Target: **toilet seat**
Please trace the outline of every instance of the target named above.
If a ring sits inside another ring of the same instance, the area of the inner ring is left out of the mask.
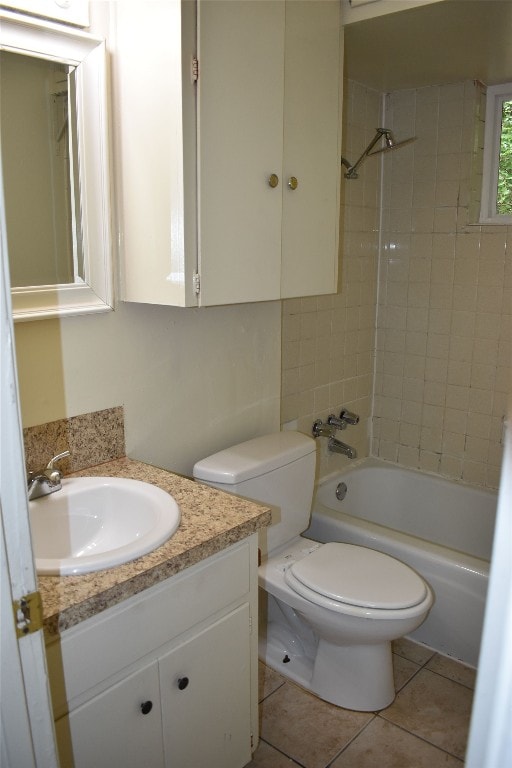
[[[408,566],[389,555],[361,546],[333,542],[325,544],[303,558],[294,562],[285,572],[285,580],[288,586],[298,594],[316,604],[340,612],[352,612],[352,610],[369,609],[373,615],[375,609],[385,611],[405,610],[417,606],[427,598],[428,590],[424,580]]]

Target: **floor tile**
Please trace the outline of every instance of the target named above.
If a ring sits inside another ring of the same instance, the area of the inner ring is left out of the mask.
[[[245,768],[294,768],[299,764],[281,753],[263,741],[260,741],[258,748],[254,754],[251,762]]]
[[[262,725],[261,736],[265,741],[299,762],[306,768],[325,768],[363,727],[375,716],[370,713],[353,712],[331,705],[290,683],[285,683],[262,703]]]
[[[464,757],[472,703],[472,691],[463,685],[423,668],[398,694],[393,704],[380,713],[382,717],[423,738],[432,744],[441,748],[460,758]]]
[[[406,638],[401,638],[392,642],[392,648],[394,653],[418,664],[422,666],[435,654],[435,651],[412,641]]]
[[[442,751],[436,747],[390,723],[377,717],[365,728],[332,764],[331,768],[462,768],[462,761]]]
[[[258,662],[258,692],[259,696],[258,700],[261,701],[286,682],[284,678],[272,669],[261,662]]]
[[[396,654],[393,654],[393,667],[395,690],[398,691],[406,684],[421,667],[417,664]]]
[[[437,673],[462,684],[474,691],[476,676],[476,670],[469,666],[463,664],[457,661],[439,654],[435,654],[433,658],[426,664],[425,668]]]

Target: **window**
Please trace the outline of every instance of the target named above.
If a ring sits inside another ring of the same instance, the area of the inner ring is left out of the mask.
[[[483,180],[480,223],[493,223],[512,224],[512,83],[492,86],[487,89],[487,99],[485,125],[483,169]]]

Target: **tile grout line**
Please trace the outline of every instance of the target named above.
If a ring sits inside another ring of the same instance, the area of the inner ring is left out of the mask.
[[[394,654],[412,663],[419,665],[418,668],[401,688],[397,690],[397,694],[403,690],[417,675],[420,671],[424,670],[450,681],[460,685],[469,690],[474,692],[474,687],[455,679],[447,674],[429,668],[428,665],[436,655],[449,660],[456,664],[458,664],[465,669],[473,670],[473,668],[454,658],[449,656],[445,656],[436,651],[435,651],[429,659],[422,664],[407,657],[398,654]]]
[[[393,721],[387,719],[377,714],[376,717],[389,724],[392,725],[411,736],[419,740],[456,759],[461,762],[462,766],[464,763],[464,759],[454,753],[447,750],[435,743],[430,741],[426,738],[414,732],[409,730],[403,726]]]
[[[281,749],[272,744],[264,739],[260,737],[260,741],[266,744],[274,750],[288,759],[291,760],[294,765],[300,766],[300,768],[307,768],[304,763],[300,762],[293,758]]]
[[[368,727],[377,718],[398,728],[405,733],[452,757],[464,765],[464,758],[430,741],[426,738],[386,718],[383,714],[388,708],[381,710],[374,711],[371,718],[360,729],[323,768],[330,768],[334,763],[348,748],[355,740],[359,738]],[[467,690],[475,690],[468,685],[447,675],[429,668],[428,665],[436,655],[446,658],[465,668],[468,667],[458,660],[451,657],[445,657],[434,650],[429,657],[421,663],[401,654],[393,653],[397,657],[416,665],[417,668],[408,680],[396,692],[396,696],[407,688],[408,684],[413,681],[420,671],[424,670],[436,676],[461,686]],[[295,765],[306,768],[306,766],[269,742],[260,737],[260,741],[274,749],[288,759]],[[283,680],[278,686],[261,699],[259,707],[286,684],[288,680]]]
[[[324,768],[330,768],[333,764],[348,748],[368,727],[376,719],[378,715],[374,712],[370,720],[362,726],[360,730],[355,734],[353,736],[333,758]]]
[[[285,685],[287,681],[283,680],[281,684],[261,698],[258,702],[258,706],[260,706],[275,693],[284,685]]]

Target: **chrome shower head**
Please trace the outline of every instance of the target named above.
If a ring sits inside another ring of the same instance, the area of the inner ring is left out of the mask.
[[[368,152],[368,156],[375,155],[383,153],[400,148],[415,141],[416,141],[417,137],[411,137],[395,143],[395,141],[391,132],[387,131],[383,134],[385,141],[385,146],[375,150],[372,152]]]
[[[384,128],[377,128],[375,137],[371,141],[357,161],[352,166],[345,158],[341,157],[341,163],[347,168],[347,172],[344,174],[346,179],[354,179],[358,178],[357,169],[359,166],[368,156],[378,154],[400,148],[416,140],[416,137],[412,137],[399,142],[395,142],[392,132],[388,129]],[[386,145],[372,152],[373,148],[383,137]]]

